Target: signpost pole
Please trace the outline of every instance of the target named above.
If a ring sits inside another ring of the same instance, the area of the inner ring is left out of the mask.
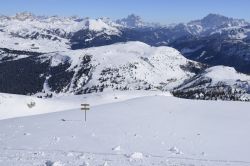
[[[85,110],[85,123],[87,119],[86,116],[86,108]]]
[[[87,110],[90,110],[90,108],[87,108],[91,105],[87,104],[81,104],[82,107],[84,107],[80,109],[83,110],[85,113],[85,123],[87,120]]]

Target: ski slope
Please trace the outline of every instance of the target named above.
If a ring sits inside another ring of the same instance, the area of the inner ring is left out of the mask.
[[[106,90],[105,92],[80,95],[60,94],[53,98],[41,99],[34,96],[30,96],[18,95],[12,94],[0,93],[0,120],[5,119],[27,116],[43,114],[47,113],[56,112],[75,109],[79,109],[82,103],[88,103],[92,106],[95,106],[103,104],[118,102],[134,98],[149,96],[159,95],[164,96],[168,96],[172,95],[168,92],[154,91],[142,91],[144,90],[136,91],[120,91]],[[36,105],[30,109],[28,105],[33,102]]]
[[[84,113],[79,108],[66,111],[61,111],[53,113],[22,117],[0,120],[0,165],[9,166],[17,165],[22,166],[36,165],[55,166],[59,166],[63,165],[68,166],[103,166],[152,165],[175,166],[246,166],[250,165],[250,136],[249,132],[250,120],[249,103],[245,102],[202,101],[179,99],[166,94],[148,94],[137,92],[133,92],[127,93],[121,92],[115,95],[114,93],[92,94],[89,96],[85,96],[91,104],[91,109],[87,114],[87,122],[84,122]],[[65,101],[76,103],[83,100],[83,96],[67,97],[56,98],[62,104],[67,102]],[[19,106],[13,105],[18,113]],[[1,107],[0,116],[5,107]],[[44,100],[49,106],[49,99]],[[12,98],[17,98],[13,94]],[[25,101],[20,99],[19,102]]]

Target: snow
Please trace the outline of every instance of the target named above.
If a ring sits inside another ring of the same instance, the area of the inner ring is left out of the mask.
[[[202,48],[203,47],[205,46],[202,45],[200,46],[199,46],[195,48],[191,49],[192,48],[183,48],[181,51],[182,54],[186,54],[194,52]]]
[[[83,95],[71,96],[73,95],[60,94],[59,96],[52,98],[42,99],[32,96],[27,96],[10,94],[0,93],[0,120],[3,119],[14,118],[18,117],[35,115],[40,114],[62,111],[80,108],[80,106],[83,102],[88,103],[92,106],[96,106],[102,104],[113,102],[118,102],[133,98],[136,98],[144,96],[162,95],[167,96],[172,95],[168,92],[152,91],[128,91],[124,92],[116,91],[106,91],[102,93],[96,93]],[[32,102],[35,102],[35,106],[30,108],[28,105]]]
[[[238,73],[235,69],[231,67],[221,66],[215,66],[207,69],[206,72],[205,76],[206,76],[213,79],[215,81],[223,81],[228,82],[232,81],[235,82],[237,80],[246,81],[250,81],[250,76],[246,75],[247,74]]]
[[[222,82],[228,85],[232,85],[236,84],[236,82],[240,80],[240,81],[244,81],[250,83],[250,76],[245,74],[239,73],[233,68],[232,67],[222,66],[215,66],[207,69],[205,71],[201,76],[205,78],[209,78],[212,80],[211,85],[214,85],[220,83],[218,82]],[[195,79],[185,84],[181,87],[183,89],[188,87],[192,87],[192,86],[197,80]]]
[[[61,64],[65,64],[70,58],[67,56],[63,56],[56,54],[54,55],[53,55],[50,62],[50,66],[53,67],[61,65]]]
[[[115,27],[112,27],[104,22],[102,19],[98,19],[94,20],[95,19],[90,19],[87,23],[89,30],[99,32],[105,30],[107,30],[107,35],[109,31],[112,35],[112,32],[119,34],[119,30]]]
[[[11,17],[0,17],[0,25],[1,29],[0,34],[0,48],[6,48],[19,50],[34,51],[46,53],[60,51],[65,51],[70,49],[69,40],[68,36],[78,31],[83,30],[87,30],[95,32],[100,34],[115,35],[120,35],[119,25],[107,19],[99,19],[81,18],[77,19],[72,17],[65,17],[53,16],[49,17],[43,16],[36,16],[29,13],[20,13],[15,16]],[[52,37],[49,39],[43,36]],[[32,37],[37,36],[34,38]]]
[[[8,55],[5,54],[0,54],[0,61],[4,61],[2,60],[7,61],[11,61],[18,60],[24,58],[29,57],[29,55],[20,55],[16,56],[15,54],[6,54]],[[4,59],[6,58],[10,60],[8,60]],[[1,53],[1,50],[0,52]]]
[[[137,160],[142,160],[143,158],[143,154],[140,152],[133,152],[135,153],[131,154],[130,159],[130,161]]]
[[[41,95],[28,96],[0,93],[0,165],[9,166],[18,165],[22,166],[37,165],[53,166],[76,165],[88,166],[93,165],[113,166],[142,165],[199,166],[230,165],[241,166],[250,165],[250,136],[249,132],[250,121],[249,102],[201,101],[179,99],[174,97],[168,92],[162,92],[157,89],[146,91],[115,91],[107,88],[101,93],[97,93],[73,96],[74,89],[71,82],[68,93],[53,94],[53,98],[42,99],[35,97]],[[181,84],[186,79],[191,78],[195,74],[180,68],[190,62],[197,63],[186,59],[175,49],[168,47],[153,47],[141,42],[129,42],[78,50],[70,50],[67,38],[62,36],[84,29],[92,31],[98,34],[119,35],[119,25],[107,19],[81,19],[77,21],[73,18],[49,17],[38,17],[28,13],[24,13],[11,17],[0,17],[0,24],[0,47],[18,50],[26,50],[47,53],[41,57],[41,61],[49,58],[51,68],[67,63],[71,66],[66,70],[78,72],[81,68],[83,58],[87,55],[91,56],[90,66],[93,66],[92,77],[87,83],[86,87],[101,85],[99,81],[102,71],[108,68],[118,69],[118,74],[124,77],[121,87],[127,85],[135,89],[144,81],[155,87],[164,86],[168,90]],[[238,80],[249,82],[250,76],[238,73],[234,68],[222,66],[217,66],[206,69],[203,74],[215,83],[222,81],[233,85]],[[202,20],[185,25],[190,33],[199,34],[205,31],[206,27],[201,25]],[[38,33],[46,36],[48,30],[52,32],[58,30],[59,35],[51,34],[58,40],[50,40],[40,36],[35,39],[23,39],[25,35],[31,36]],[[86,75],[76,78],[74,74],[73,82],[77,81],[77,89],[85,86]],[[229,28],[221,29],[227,31],[238,27],[230,24],[244,25],[244,20],[230,20]],[[87,122],[84,121],[84,112],[80,110],[82,102],[90,104],[90,109],[87,113]],[[125,25],[127,21],[132,21],[134,27],[144,27],[143,22],[135,16],[134,20],[123,20]],[[47,94],[51,91],[47,81],[51,76],[47,74],[43,89]],[[247,36],[242,32],[232,36],[242,40]],[[197,47],[192,49],[188,48],[181,50],[187,54],[201,48]],[[13,59],[16,60],[27,57],[29,55],[22,55]],[[112,72],[112,76],[116,74]]]
[[[203,56],[207,54],[207,52],[206,51],[202,51],[202,53],[200,54],[201,55],[196,58],[199,59],[203,57],[205,57]],[[207,59],[206,57],[205,59]]]
[[[248,26],[241,25],[237,25],[239,26],[231,26],[224,28],[218,29],[211,33],[211,34],[215,34],[217,33],[226,35],[229,39],[236,40],[236,41],[238,40],[242,40],[248,37],[249,35],[250,30],[246,27]]]
[[[111,76],[108,75],[102,76],[104,70],[111,69],[116,69],[118,74],[124,78],[122,85],[123,86],[129,85],[129,87],[136,89],[136,87],[146,85],[140,85],[142,81],[144,81],[151,85],[156,86],[154,87],[162,86],[162,83],[165,83],[164,87],[167,89],[171,89],[176,86],[182,83],[185,79],[189,78],[195,74],[185,70],[180,66],[184,66],[191,62],[195,64],[198,63],[188,60],[175,49],[173,48],[164,46],[160,47],[152,47],[146,44],[141,42],[133,41],[134,42],[119,43],[106,46],[96,47],[78,50],[74,50],[54,53],[48,54],[43,55],[43,57],[51,60],[53,66],[65,63],[66,60],[71,64],[67,71],[74,71],[76,74],[82,67],[83,57],[87,55],[91,56],[91,61],[89,65],[93,67],[91,71],[92,76],[91,79],[85,87],[91,87],[95,85],[101,86],[100,77],[106,77],[103,79],[109,79]],[[70,85],[69,92],[73,92],[74,90],[82,88],[86,79],[85,75],[77,79],[77,88],[72,88],[72,84]],[[111,75],[115,78],[115,72]],[[107,84],[111,84],[111,82],[107,82]],[[73,78],[72,81],[73,83],[75,78]]]
[[[200,84],[197,85],[197,79],[199,82],[200,77],[202,77],[204,79],[211,79],[211,83],[209,86],[211,87],[215,85],[218,86],[218,84],[223,83],[223,84],[231,86],[234,89],[236,84],[237,86],[237,82],[243,82],[247,84],[250,84],[250,76],[248,75],[237,72],[234,68],[225,66],[215,66],[213,67],[208,68],[195,79],[191,78],[190,80],[191,81],[184,84],[179,88],[181,89],[190,88],[190,91],[191,89],[196,87],[201,88],[203,85],[206,90],[206,83]],[[250,95],[248,93],[242,96],[242,99]],[[248,91],[247,89],[247,85],[245,88],[244,85],[242,90],[244,90]]]
[[[117,146],[111,150],[115,151],[121,151],[121,147],[120,146]]]
[[[184,154],[176,147],[172,147],[168,150],[171,152],[175,154]]]
[[[181,99],[170,96],[155,95],[147,96],[144,92],[136,91],[137,98],[130,92],[108,93],[87,95],[88,101],[92,101],[91,106],[91,110],[87,112],[87,122],[84,122],[84,112],[78,108],[65,111],[40,115],[21,117],[23,115],[16,115],[16,118],[0,120],[0,165],[19,165],[21,166],[54,164],[63,165],[117,165],[121,166],[130,165],[155,165],[212,166],[217,165],[224,166],[228,165],[237,166],[245,166],[250,165],[249,156],[250,136],[248,131],[250,124],[250,114],[249,109],[250,103],[244,102],[200,101]],[[14,117],[12,112],[7,108],[15,108],[15,115],[21,110],[21,103],[25,104],[27,97],[5,94],[1,94],[1,104],[7,103],[15,98],[16,105],[12,103],[12,107],[1,106],[1,115],[5,110]],[[46,106],[53,105],[59,106],[68,101],[67,103],[85,102],[83,96],[65,96],[57,99],[62,101],[58,105],[55,98],[51,103],[49,99],[39,99],[37,106],[43,101],[44,105],[40,108],[42,112],[47,109]],[[113,149],[119,146],[121,147],[120,151],[114,151]],[[118,97],[118,99],[114,99],[114,93]],[[49,111],[54,111],[55,107]]]
[[[66,43],[69,42],[65,39],[60,39],[61,41],[56,40],[56,41],[51,40],[47,39],[40,38],[36,40],[28,39],[21,38],[17,37],[10,36],[9,34],[3,33],[0,32],[0,48],[6,48],[16,50],[22,50],[35,52],[39,52],[46,53],[58,51],[66,51],[71,47]],[[35,44],[35,50],[33,46],[31,45]]]

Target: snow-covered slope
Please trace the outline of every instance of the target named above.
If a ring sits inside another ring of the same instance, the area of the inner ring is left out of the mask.
[[[84,122],[84,112],[79,109],[63,112],[20,118],[9,119],[0,121],[0,165],[7,166],[27,166],[42,165],[49,166],[53,165],[58,166],[68,166],[85,165],[102,166],[139,166],[143,165],[176,166],[249,166],[250,141],[249,129],[250,123],[249,119],[250,115],[249,109],[250,103],[244,102],[198,101],[185,100],[172,97],[155,96],[132,99],[117,103],[94,106],[87,113],[87,122]],[[48,101],[48,105],[53,104]],[[16,106],[17,111],[20,108]]]
[[[204,65],[188,60],[184,57],[175,49],[168,47],[152,47],[144,43],[138,42],[128,42],[99,47],[95,47],[86,49],[52,53],[29,57],[7,62],[0,64],[0,69],[4,73],[0,73],[1,83],[0,91],[7,93],[28,94],[35,94],[39,95],[41,91],[43,95],[49,94],[64,93],[81,94],[102,91],[106,89],[129,90],[134,89],[138,90],[142,89],[147,90],[151,89],[160,90],[168,90],[179,85],[185,80],[193,76],[198,72],[203,69]],[[21,67],[23,70],[19,71]]]
[[[235,100],[250,101],[250,76],[243,74],[237,72],[234,68],[222,66],[216,66],[207,69],[201,74],[197,75],[190,79],[185,81],[181,86],[174,90],[174,95],[180,97],[190,98],[197,99],[204,99],[209,100],[207,99],[219,100],[217,99],[224,100]]]
[[[196,99],[208,99],[237,100],[248,101],[250,92],[249,89],[249,76],[238,73],[233,68],[220,66],[210,68],[203,72],[206,66],[196,62],[188,60],[176,50],[170,47],[153,47],[141,42],[128,42],[126,43],[121,43],[105,46],[78,50],[74,50],[45,54],[39,54],[35,56],[21,56],[21,60],[17,57],[13,60],[0,63],[0,69],[3,73],[0,73],[1,92],[20,94],[30,94],[42,97],[50,97],[62,94],[83,94],[97,92],[101,92],[108,89],[125,90],[171,90],[175,96]],[[31,52],[25,52],[26,54]]]
[[[76,93],[84,93],[100,91],[107,88],[118,89],[122,90],[135,89],[170,89],[182,83],[185,79],[189,78],[195,74],[194,69],[201,70],[202,65],[188,60],[184,57],[175,49],[168,47],[152,47],[144,43],[138,42],[129,42],[125,43],[121,43],[108,46],[97,47],[88,49],[71,51],[45,55],[41,57],[42,61],[46,60],[50,60],[50,66],[55,68],[68,63],[68,66],[65,72],[72,72],[74,73],[70,81],[70,83],[62,87],[56,87],[60,89],[58,92]],[[54,77],[49,75],[48,75],[48,81]]]
[[[54,98],[42,99],[33,96],[17,95],[12,94],[0,93],[0,120],[28,116],[63,111],[75,109],[79,109],[82,103],[87,103],[91,105],[91,107],[100,105],[105,104],[119,102],[126,100],[131,99],[148,96],[153,96],[157,95],[162,96],[171,96],[170,92],[150,91],[142,91],[144,90],[136,91],[114,91],[110,90],[105,92],[88,94],[74,96],[70,95],[62,95]]]
[[[207,74],[203,75],[211,78],[215,81],[225,81],[231,84],[231,81],[236,80],[243,80],[250,81],[250,76],[240,73],[237,72],[234,68],[223,66],[216,66],[214,67],[213,67],[206,69],[206,73]]]

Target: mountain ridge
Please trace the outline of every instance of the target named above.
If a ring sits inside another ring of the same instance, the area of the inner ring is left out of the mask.
[[[39,55],[31,57],[25,57],[21,59],[0,63],[0,68],[3,72],[0,77],[6,79],[1,79],[0,84],[0,91],[10,93],[18,92],[21,94],[35,94],[41,92],[45,94],[67,93],[80,94],[102,91],[109,88],[123,90],[155,89],[159,88],[163,90],[169,90],[180,84],[186,79],[192,76],[204,67],[199,63],[188,60],[184,57],[175,49],[168,47],[153,47],[141,42],[126,42],[107,46],[97,47],[80,50],[73,50],[65,52],[61,52]],[[38,81],[33,85],[23,83],[27,82],[30,80]],[[11,86],[17,82],[21,83],[19,87]],[[33,69],[31,74],[30,72],[31,66]],[[19,69],[20,68],[24,70],[21,73]],[[11,81],[11,85],[7,83]],[[30,86],[34,87],[29,89]]]
[[[210,88],[207,98],[211,99],[211,93],[216,95],[218,87],[227,87],[228,91],[224,92],[224,97],[228,95],[228,92],[235,88],[239,89],[245,94],[234,94],[239,96],[233,100],[243,100],[242,95],[246,96],[249,92],[248,88],[249,82],[243,80],[240,82],[234,79],[234,84],[229,84],[224,80],[218,82],[218,86],[210,86],[209,81],[215,79],[203,75],[206,68],[219,65],[234,67],[238,71],[249,75],[250,55],[250,26],[244,20],[238,19],[234,19],[219,15],[211,14],[202,19],[191,22],[187,24],[179,24],[172,26],[159,26],[155,24],[144,23],[143,20],[135,15],[131,15],[126,19],[121,19],[120,24],[108,18],[101,18],[95,19],[75,17],[64,17],[54,16],[50,17],[42,16],[36,16],[30,13],[22,13],[12,17],[4,16],[0,16],[0,55],[1,81],[1,91],[10,93],[27,94],[36,94],[42,92],[41,96],[51,95],[59,93],[70,93],[77,94],[90,93],[103,90],[108,88],[124,90],[135,89],[151,89],[170,90],[179,97],[194,98],[191,94],[191,88],[185,91],[184,87],[188,80],[195,80],[194,85],[201,81],[206,83],[198,90],[204,92],[205,88]],[[109,55],[112,57],[108,63],[101,59],[95,59],[98,55],[103,57],[107,56],[111,52],[115,52],[117,56]],[[79,62],[72,66],[72,54],[79,58]],[[96,68],[103,72],[99,72],[98,76],[94,77]],[[175,52],[173,57],[169,56],[166,52]],[[112,61],[120,57],[121,58],[116,64]],[[156,57],[145,57],[144,54],[147,55],[151,54]],[[145,53],[139,57],[140,50]],[[152,50],[159,51],[156,55]],[[115,66],[107,68],[108,64]],[[135,59],[128,58],[135,55]],[[218,20],[213,23],[210,20]],[[21,85],[16,86],[17,81]],[[166,55],[166,57],[163,56],[157,57],[159,55]],[[131,22],[126,25],[126,21]],[[103,50],[96,52],[93,50]],[[180,73],[181,77],[177,77]]]

